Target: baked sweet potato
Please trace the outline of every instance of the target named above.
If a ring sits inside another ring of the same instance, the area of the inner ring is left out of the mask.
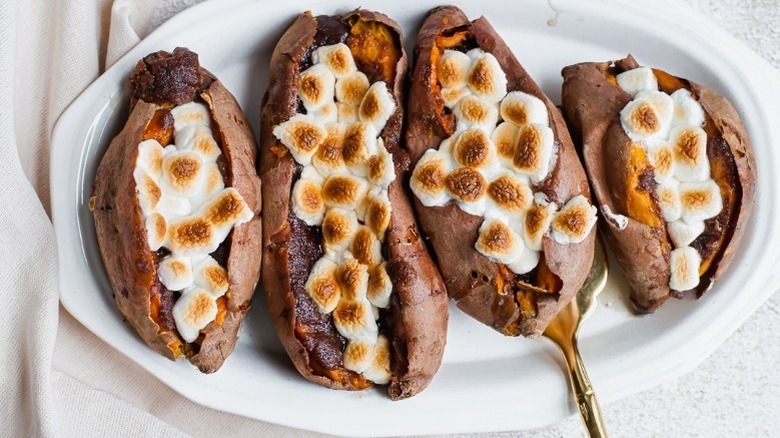
[[[269,86],[262,105],[260,175],[263,182],[264,226],[262,281],[268,309],[278,335],[297,370],[308,380],[335,389],[358,390],[386,382],[391,399],[407,398],[426,388],[439,366],[445,344],[448,313],[445,287],[420,235],[402,182],[410,160],[400,143],[403,117],[402,102],[407,61],[398,24],[382,14],[358,9],[342,16],[312,16],[309,12],[300,15],[280,39],[271,57]]]
[[[580,141],[586,169],[604,220],[605,235],[627,277],[635,310],[642,313],[653,312],[671,296],[681,297],[686,290],[694,290],[699,297],[709,289],[728,266],[741,239],[753,204],[756,166],[747,133],[736,111],[726,99],[708,88],[657,69],[641,67],[631,55],[618,61],[576,64],[563,69],[563,107],[571,128]]]
[[[131,93],[130,115],[123,129],[112,141],[98,167],[91,204],[101,253],[119,309],[149,346],[171,360],[184,357],[206,374],[218,370],[235,346],[239,326],[248,308],[260,275],[261,205],[260,182],[255,170],[256,146],[251,129],[234,98],[215,77],[199,66],[198,55],[184,48],[177,48],[171,53],[162,51],[151,54],[139,61],[128,82]]]
[[[534,337],[542,333],[554,316],[576,295],[593,263],[595,208],[589,205],[589,186],[560,112],[527,73],[498,34],[484,17],[471,21],[454,5],[431,9],[418,34],[407,109],[406,143],[414,169],[410,183],[415,195],[415,209],[424,234],[429,239],[449,294],[461,310],[505,335]]]

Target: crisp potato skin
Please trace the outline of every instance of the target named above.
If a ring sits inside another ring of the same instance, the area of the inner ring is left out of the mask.
[[[321,370],[317,370],[316,357],[325,353],[309,351],[298,336],[296,329],[302,316],[298,312],[307,310],[294,291],[296,276],[291,270],[300,263],[295,247],[303,238],[291,214],[290,196],[295,176],[295,162],[286,149],[272,134],[272,128],[295,114],[297,109],[297,81],[300,63],[314,43],[318,25],[317,18],[305,13],[300,15],[280,39],[271,58],[269,87],[263,102],[260,139],[261,153],[259,164],[264,193],[264,228],[262,280],[268,310],[280,339],[297,370],[308,380],[330,388],[350,390],[362,389],[371,384],[360,376],[344,369],[339,358],[334,359],[334,369],[342,378],[334,378]],[[388,390],[391,399],[409,398],[426,387],[439,367],[446,340],[448,313],[444,283],[417,230],[409,199],[403,184],[409,161],[400,143],[403,114],[403,83],[406,71],[406,57],[403,51],[396,65],[394,82],[390,85],[399,105],[385,127],[382,136],[386,146],[393,155],[397,177],[390,185],[388,194],[392,206],[391,223],[387,233],[383,250],[389,261],[389,274],[394,287],[390,310],[388,334],[391,344],[391,366],[393,374]],[[401,41],[401,33],[396,23],[381,14],[362,9],[337,18],[344,23],[354,18],[381,23],[389,27]],[[319,327],[324,339],[343,349],[329,317],[320,322],[328,328]]]
[[[221,140],[220,145],[226,160],[229,177],[226,183],[239,191],[256,216],[251,221],[233,229],[227,265],[230,286],[226,314],[221,327],[213,322],[201,331],[204,335],[199,351],[188,359],[204,373],[216,372],[234,348],[238,330],[259,278],[261,226],[260,215],[260,182],[255,170],[256,147],[251,129],[233,96],[207,71],[199,67],[193,72],[191,63],[180,63],[179,67],[187,70],[188,78],[200,78],[199,86],[193,86],[192,81],[181,87],[175,87],[161,88],[143,95],[133,90],[132,109],[124,128],[111,142],[98,168],[94,185],[94,216],[99,246],[118,306],[124,317],[134,326],[145,342],[157,352],[172,360],[184,355],[183,342],[175,332],[157,324],[150,316],[150,297],[158,283],[154,254],[148,247],[143,217],[137,198],[133,173],[138,152],[136,147],[143,139],[145,130],[157,109],[171,106],[173,99],[180,104],[190,86],[189,102],[199,95],[212,112],[215,132]],[[142,60],[132,78],[137,79],[139,68],[148,74],[150,69]],[[193,56],[197,67],[197,56],[188,51],[186,58]],[[148,102],[143,97],[159,101]],[[131,80],[131,87],[138,85]]]
[[[414,204],[422,229],[432,245],[450,297],[457,302],[458,307],[476,319],[505,334],[534,337],[542,333],[551,320],[574,296],[587,276],[593,257],[595,230],[580,244],[560,245],[547,236],[543,242],[544,259],[551,270],[563,283],[558,299],[553,294],[537,297],[537,318],[521,320],[518,303],[512,294],[498,293],[492,280],[499,275],[499,265],[477,252],[474,246],[482,218],[466,214],[453,203],[440,207],[425,207],[415,198]],[[484,17],[470,22],[461,10],[452,5],[432,9],[422,24],[415,48],[415,59],[409,92],[406,142],[413,167],[426,150],[437,147],[447,136],[444,127],[436,116],[436,102],[431,84],[436,81],[431,55],[437,36],[455,27],[469,27],[479,47],[495,56],[506,74],[508,91],[521,91],[536,96],[546,104],[558,149],[558,159],[549,177],[539,185],[539,190],[560,205],[578,193],[590,198],[589,189],[585,175],[560,112],[535,83],[490,24]]]
[[[626,215],[625,199],[620,191],[611,188],[625,184],[623,179],[627,172],[626,146],[631,143],[621,126],[619,118],[620,111],[632,98],[606,78],[612,62],[596,63],[588,62],[565,67],[562,72],[563,78],[562,103],[570,128],[581,140],[582,154],[587,172],[602,214],[601,225],[608,243],[625,273],[631,290],[631,299],[636,311],[642,313],[652,313],[673,294],[668,285],[670,273],[668,244],[663,245],[667,238],[665,232],[660,233],[650,227]],[[729,264],[744,232],[744,228],[750,216],[754,197],[755,161],[746,130],[734,108],[726,99],[710,89],[678,77],[699,100],[705,112],[714,122],[723,138],[728,144],[735,162],[742,193],[738,216],[732,236],[719,260],[717,267],[709,278],[704,278],[697,290],[699,296],[708,289]],[[604,215],[605,205],[613,212],[628,217],[628,226],[622,229]],[[614,63],[631,69],[637,65],[635,59],[630,56]]]

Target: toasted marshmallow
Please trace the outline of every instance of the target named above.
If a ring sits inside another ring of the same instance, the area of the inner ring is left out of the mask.
[[[523,236],[527,247],[534,251],[541,251],[543,238],[547,232],[553,219],[557,207],[555,203],[548,202],[546,198],[542,193],[535,195],[535,203],[526,211],[525,218],[523,222]]]
[[[138,155],[136,161],[136,167],[142,169],[150,175],[155,180],[161,176],[162,168],[162,159],[164,154],[164,150],[160,144],[154,139],[147,139],[138,144]]]
[[[681,218],[688,223],[692,223],[709,219],[718,215],[721,211],[723,207],[722,199],[719,187],[716,182],[712,180],[701,182],[684,182],[679,185],[679,195],[681,207]]]
[[[391,208],[387,192],[388,191],[384,190],[378,193],[371,193],[368,198],[365,217],[365,225],[370,228],[373,233],[378,237],[380,241],[384,241],[385,234],[390,224],[391,214]]]
[[[532,125],[528,124],[523,126],[519,129],[517,139],[514,156],[512,160],[515,168],[522,174],[526,175],[534,182],[540,182],[546,178],[550,170],[550,165],[553,152],[555,139],[552,129],[545,125]]]
[[[232,228],[247,222],[251,220],[254,214],[244,200],[241,194],[234,188],[230,187],[223,190],[213,197],[203,208],[203,216],[214,228],[214,232],[220,243],[226,238]]]
[[[480,49],[473,49],[467,54],[474,60],[467,75],[467,83],[473,93],[491,104],[497,104],[507,93],[506,87],[507,83],[506,77],[496,58],[490,53],[484,52]]]
[[[618,85],[627,93],[633,97],[642,91],[658,91],[658,84],[657,79],[651,68],[643,67],[638,67],[624,72],[617,75],[616,78]]]
[[[180,150],[166,154],[162,161],[163,167],[162,176],[160,180],[160,185],[165,192],[180,196],[189,197],[197,195],[202,188],[205,177],[204,164],[200,154],[192,151]]]
[[[485,203],[485,193],[487,189],[487,183],[484,177],[477,170],[467,167],[460,167],[449,173],[445,179],[445,183],[448,191],[451,196],[458,201],[460,208],[470,214],[474,215],[481,216],[484,211]]]
[[[532,190],[528,185],[521,181],[510,172],[505,172],[500,176],[489,183],[487,189],[487,195],[491,202],[501,210],[511,213],[521,213],[529,208],[533,204],[534,196]]]
[[[367,226],[361,226],[355,234],[350,247],[350,250],[356,260],[365,265],[371,267],[378,265],[382,261],[381,244],[379,240]]]
[[[422,156],[415,167],[410,180],[410,186],[413,192],[423,205],[427,207],[440,206],[445,204],[449,201],[450,197],[446,189],[446,178],[451,170],[450,159],[443,153],[434,149],[429,149]]]
[[[173,306],[172,313],[177,330],[185,342],[190,343],[196,340],[201,330],[216,318],[218,310],[215,298],[205,290],[196,287],[194,290],[188,291],[181,296]]]
[[[304,287],[306,291],[312,298],[320,311],[324,314],[329,314],[335,309],[341,297],[341,288],[337,281],[336,274],[337,264],[326,256],[319,259],[312,268]]]
[[[533,270],[538,264],[540,260],[540,252],[531,250],[525,246],[523,251],[517,259],[510,263],[506,264],[507,268],[516,274],[520,275],[525,274]]]
[[[700,235],[704,232],[705,228],[704,221],[696,221],[690,224],[682,220],[677,220],[667,224],[667,231],[676,248],[680,248],[688,246]]]
[[[389,305],[390,297],[393,290],[393,285],[387,271],[387,262],[384,262],[369,270],[369,280],[366,294],[369,301],[375,306],[379,308],[387,308]]]
[[[623,129],[631,140],[639,142],[644,141],[649,141],[666,138],[671,127],[674,110],[674,104],[670,96],[663,92],[646,90],[638,93],[634,99],[625,106],[621,112],[621,121]]]
[[[148,173],[139,167],[134,172],[134,177],[136,184],[136,193],[139,204],[143,213],[148,214],[155,209],[159,202],[162,195],[162,190]]]
[[[663,182],[673,177],[675,172],[675,161],[673,149],[665,142],[659,142],[647,146],[647,156],[648,160],[654,169],[654,177],[657,182]]]
[[[310,164],[311,158],[314,154],[319,146],[324,142],[329,133],[310,115],[296,114],[287,121],[273,128],[273,134],[280,142],[286,146],[298,164],[306,165]]]
[[[179,255],[185,256],[202,253],[208,254],[214,251],[218,248],[220,241],[217,236],[217,232],[211,222],[204,218],[199,216],[190,216],[170,223],[168,228],[167,245],[172,252]]]
[[[294,184],[292,195],[293,207],[293,211],[297,217],[304,221],[308,226],[319,226],[322,222],[324,216],[325,208],[322,193],[322,185],[323,179],[320,175],[313,171],[312,167],[307,166],[302,173],[301,178]]]
[[[519,258],[524,250],[524,245],[521,237],[516,234],[507,224],[497,219],[487,219],[482,224],[479,230],[480,233],[475,246],[476,250],[495,262],[504,264],[511,263]]]
[[[319,174],[325,178],[333,174],[340,173],[347,173],[348,169],[344,161],[343,152],[343,148],[346,128],[340,123],[331,123],[326,126],[328,134],[325,140],[317,150],[311,160],[311,163]]]
[[[440,57],[437,66],[437,77],[442,88],[459,88],[467,85],[467,77],[470,69],[471,59],[464,53],[454,50],[447,49]]]
[[[351,173],[361,177],[366,177],[369,172],[369,157],[378,153],[377,138],[378,134],[376,129],[371,124],[364,122],[357,122],[349,127],[346,131],[342,151],[344,160]]]
[[[358,228],[358,221],[354,211],[336,208],[331,208],[326,211],[322,224],[323,245],[326,253],[339,253],[348,247],[352,239]]]
[[[337,122],[338,120],[338,105],[334,102],[325,103],[325,104],[316,110],[311,112],[311,115],[320,123],[324,125]]]
[[[348,209],[356,209],[368,191],[368,184],[364,179],[356,177],[352,175],[345,174],[343,175],[333,175],[327,178],[322,187],[322,196],[324,203],[327,207],[336,207]]]
[[[205,174],[203,185],[198,194],[190,198],[191,205],[193,210],[197,210],[225,188],[224,180],[221,172],[216,162],[212,162],[205,164],[204,174]]]
[[[498,110],[496,106],[476,96],[464,96],[453,109],[453,113],[456,118],[456,130],[460,131],[471,128],[476,128],[481,129],[490,134],[495,128],[498,121]]]
[[[388,120],[395,111],[396,107],[395,99],[388,89],[385,81],[379,81],[372,84],[369,88],[360,104],[358,113],[360,120],[371,124],[375,128],[377,132],[381,132]]]
[[[167,234],[167,222],[163,215],[153,211],[146,219],[145,226],[147,233],[147,241],[151,251],[157,251],[164,245]]]
[[[339,102],[336,103],[337,106],[338,122],[344,124],[350,125],[355,122],[359,121],[358,110],[358,106]]]
[[[215,259],[210,256],[206,255],[203,259],[198,262],[193,262],[193,283],[197,286],[202,288],[212,294],[215,298],[224,295],[228,290],[230,285],[229,280],[229,275],[226,269],[220,265]]]
[[[157,272],[161,283],[168,289],[172,291],[179,291],[191,286],[193,283],[193,273],[190,258],[186,257],[169,256],[160,262]]]
[[[707,136],[704,130],[698,127],[686,126],[678,126],[671,130],[669,143],[672,147],[674,154],[675,167],[674,174],[677,179],[681,181],[704,181],[710,178],[710,167],[707,152]]]
[[[374,360],[375,340],[373,339],[361,339],[363,340],[349,341],[343,355],[343,362],[344,368],[358,373],[362,373],[370,367]]]
[[[679,183],[676,179],[672,178],[657,185],[656,190],[656,197],[664,219],[668,222],[672,222],[680,218],[682,212],[682,208],[680,196],[680,192],[681,188]]]
[[[672,290],[679,291],[685,291],[690,290],[698,286],[700,278],[699,273],[701,262],[701,257],[696,249],[689,247],[674,249],[670,255],[670,267],[671,273],[669,286]]]
[[[335,77],[342,78],[347,76],[357,71],[354,59],[348,46],[342,42],[335,45],[323,46],[316,49],[312,55],[312,61],[316,64],[321,64],[329,68]]]
[[[375,347],[374,354],[374,358],[371,366],[362,373],[365,378],[377,384],[381,385],[388,384],[392,375],[390,369],[390,347],[388,339],[383,335],[379,335]]]
[[[459,135],[453,146],[453,151],[456,161],[462,166],[466,166],[479,169],[488,167],[495,158],[493,152],[491,143],[486,132],[480,129],[468,129]]]
[[[163,215],[168,222],[180,218],[190,215],[193,211],[191,202],[186,198],[163,193],[156,206],[156,211]]]
[[[334,75],[325,65],[319,64],[315,64],[304,71],[300,73],[298,81],[298,95],[309,113],[317,110],[326,104],[334,102],[334,91],[336,81]]]
[[[590,205],[587,198],[582,195],[577,195],[569,200],[555,215],[551,225],[551,237],[557,242],[563,244],[582,242],[590,233],[597,220],[597,210],[595,206]]]
[[[513,162],[519,129],[514,123],[508,122],[501,122],[496,128],[491,135],[491,140],[496,149],[497,155],[501,163],[505,166],[511,169],[515,167]]]
[[[458,102],[464,98],[473,94],[468,86],[464,86],[459,88],[441,88],[441,96],[445,106],[451,109],[455,108]]]
[[[205,162],[214,162],[221,153],[221,151],[214,138],[211,130],[208,126],[200,125],[189,125],[178,131],[175,131],[175,140],[177,149],[182,150],[191,150],[199,153]]]
[[[349,75],[338,79],[336,83],[335,93],[338,102],[351,105],[355,107],[360,105],[370,86],[367,76],[361,72],[357,71]]]
[[[501,117],[504,121],[511,122],[516,125],[533,124],[548,125],[548,114],[547,109],[543,101],[532,95],[518,91],[512,91],[507,94],[500,104],[500,113]]]
[[[196,125],[200,125],[209,126],[211,117],[208,108],[203,104],[195,102],[191,102],[173,107],[170,112],[174,119],[174,130],[179,131],[189,126]]]
[[[382,146],[379,151],[378,154],[370,157],[368,163],[369,170],[368,177],[369,181],[376,186],[387,187],[394,180],[396,175],[393,160],[393,156]]]
[[[367,291],[369,279],[368,268],[366,265],[361,263],[356,259],[347,254],[343,262],[335,269],[335,277],[341,289],[342,298],[345,300],[360,300],[365,299]]]
[[[371,305],[364,297],[363,299],[355,300],[341,299],[332,315],[334,324],[338,332],[347,339],[352,341],[359,340],[369,340],[376,339],[378,332],[378,328],[373,316]]]
[[[700,127],[704,125],[705,117],[703,109],[700,103],[694,98],[689,90],[681,88],[670,95],[674,103],[674,108],[673,124],[676,126],[689,126]]]

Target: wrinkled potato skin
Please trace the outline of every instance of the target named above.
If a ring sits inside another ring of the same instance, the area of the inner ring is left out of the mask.
[[[138,145],[143,139],[145,129],[158,109],[172,106],[165,102],[149,102],[134,99],[130,115],[123,129],[112,141],[99,165],[94,185],[94,216],[97,235],[103,260],[120,310],[150,347],[171,360],[187,355],[183,342],[176,333],[158,325],[150,315],[150,297],[157,281],[154,254],[148,247],[143,217],[136,194],[133,175]],[[221,150],[225,156],[230,177],[226,184],[237,189],[254,213],[253,220],[234,228],[227,266],[230,286],[225,315],[220,327],[214,321],[202,330],[202,340],[199,352],[188,359],[204,373],[217,371],[234,348],[240,324],[247,310],[259,277],[260,263],[260,182],[254,170],[256,147],[250,127],[234,98],[210,73],[201,68],[199,73],[211,80],[198,94],[210,109],[221,141]]]
[[[636,311],[642,313],[652,313],[674,293],[668,286],[670,273],[669,258],[671,247],[664,227],[654,228],[630,215],[624,192],[616,187],[624,187],[629,170],[623,157],[627,155],[631,143],[621,126],[619,118],[620,110],[631,100],[630,96],[608,79],[612,62],[600,63],[581,63],[564,68],[562,73],[564,80],[562,96],[563,106],[569,125],[576,136],[580,137],[585,166],[602,214],[601,225],[609,245],[626,275],[631,291],[631,299]],[[741,188],[741,200],[736,222],[733,226],[731,238],[719,259],[715,259],[716,267],[708,270],[697,289],[699,297],[724,272],[739,244],[752,209],[756,165],[745,128],[733,107],[726,99],[709,89],[681,78],[676,78],[656,69],[656,75],[662,75],[679,87],[685,86],[697,97],[704,110],[730,148]],[[614,213],[628,216],[628,226],[623,229],[603,214],[605,205]],[[630,56],[614,63],[625,69],[634,68],[639,64]]]
[[[498,292],[494,280],[499,274],[500,265],[483,256],[474,248],[482,218],[469,215],[461,210],[453,202],[441,207],[426,208],[415,198],[414,205],[423,231],[432,245],[450,297],[456,301],[458,307],[476,319],[507,335],[535,337],[542,333],[551,320],[574,296],[587,276],[593,257],[595,230],[580,244],[560,245],[547,236],[543,242],[543,258],[549,269],[563,284],[558,298],[554,294],[536,295],[538,312],[536,318],[521,320],[519,304],[511,293]],[[415,50],[415,62],[409,92],[406,140],[413,167],[426,150],[437,147],[447,137],[446,128],[436,114],[437,100],[431,84],[436,82],[435,69],[431,62],[431,55],[438,35],[447,30],[462,26],[469,27],[479,47],[495,56],[506,74],[508,91],[522,91],[533,95],[545,102],[558,149],[558,158],[551,175],[536,188],[560,205],[575,195],[582,194],[590,198],[587,180],[560,112],[545,95],[520,64],[509,48],[484,17],[470,23],[462,11],[452,5],[433,9],[425,19],[419,32]]]
[[[391,343],[391,368],[393,376],[388,389],[391,399],[402,399],[416,394],[429,384],[440,364],[445,344],[448,315],[446,293],[443,282],[417,230],[409,199],[402,182],[408,167],[408,155],[401,147],[400,138],[403,115],[403,83],[406,71],[406,55],[402,52],[395,71],[395,81],[392,88],[399,105],[381,134],[386,146],[393,155],[397,176],[388,189],[392,210],[390,227],[387,232],[383,251],[389,262],[388,272],[394,285],[387,336]],[[273,127],[285,121],[297,112],[297,83],[299,63],[313,43],[318,21],[308,13],[300,15],[280,39],[271,58],[269,87],[263,102],[260,139],[260,174],[263,182],[265,211],[262,278],[268,310],[279,337],[297,370],[308,380],[333,389],[358,390],[372,384],[360,376],[342,368],[330,376],[313,369],[310,354],[296,335],[296,301],[291,284],[290,259],[287,250],[294,235],[289,219],[290,201],[295,165],[293,158],[272,134]],[[381,14],[363,10],[357,10],[338,19],[345,22],[352,18],[383,23],[400,38],[401,33],[396,23]]]

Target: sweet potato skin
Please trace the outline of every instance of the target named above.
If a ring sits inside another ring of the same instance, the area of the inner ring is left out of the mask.
[[[668,285],[670,272],[669,245],[665,230],[655,229],[629,216],[624,198],[615,185],[622,184],[627,172],[625,162],[619,158],[624,156],[631,142],[623,131],[619,119],[620,110],[632,99],[629,95],[605,78],[612,63],[594,63],[590,62],[565,67],[562,72],[564,80],[562,98],[563,107],[571,129],[581,140],[582,154],[587,172],[602,214],[601,225],[608,243],[625,273],[631,290],[631,302],[638,313],[652,313],[673,294]],[[710,89],[681,78],[675,78],[697,96],[705,112],[712,120],[731,151],[737,170],[742,193],[738,216],[731,238],[711,275],[703,279],[697,291],[699,296],[709,288],[728,266],[740,241],[752,209],[756,166],[746,131],[737,113],[727,100]],[[629,224],[623,229],[604,212],[607,207],[613,213],[626,216]],[[626,69],[634,68],[639,64],[630,56],[614,63]]]
[[[171,106],[172,102],[160,101],[148,102],[134,95],[130,115],[122,131],[113,139],[101,161],[96,174],[93,193],[95,200],[93,211],[100,250],[120,311],[149,346],[162,355],[172,360],[187,355],[183,342],[175,332],[157,324],[150,314],[150,298],[158,284],[154,254],[148,247],[143,217],[137,198],[133,173],[138,152],[137,146],[143,139],[145,129],[158,109]],[[226,183],[239,191],[255,215],[251,221],[233,229],[227,268],[230,286],[226,306],[227,311],[220,327],[214,321],[202,330],[203,338],[198,352],[188,359],[204,373],[217,371],[234,348],[240,324],[247,310],[259,277],[260,263],[260,182],[254,170],[256,147],[250,127],[232,95],[205,69],[199,68],[193,75],[208,79],[200,82],[202,87],[189,97],[189,102],[199,94],[210,109],[215,123],[213,127],[221,138],[221,149],[226,159],[229,178]]]
[[[519,306],[512,293],[498,292],[494,280],[499,274],[499,265],[477,252],[474,246],[482,218],[466,214],[453,203],[440,207],[425,207],[415,198],[414,205],[423,231],[431,243],[449,294],[457,303],[458,307],[476,319],[507,335],[539,336],[558,311],[574,297],[588,273],[593,257],[595,230],[580,244],[560,245],[547,236],[543,242],[543,254],[547,266],[562,282],[561,295],[538,296],[536,318],[521,320]],[[479,47],[495,56],[506,74],[508,91],[522,91],[540,98],[546,105],[558,150],[558,157],[550,176],[538,186],[537,190],[546,194],[551,201],[561,204],[580,193],[589,198],[589,189],[585,175],[560,112],[534,82],[484,16],[470,23],[461,10],[452,5],[432,9],[422,24],[415,48],[415,60],[409,92],[406,143],[414,166],[427,149],[436,148],[447,136],[445,128],[436,115],[436,101],[431,84],[436,82],[435,69],[430,60],[437,36],[450,29],[469,26]]]
[[[300,62],[313,44],[317,28],[317,18],[305,13],[300,15],[280,39],[271,58],[269,88],[264,98],[261,119],[260,143],[261,147],[260,170],[264,193],[264,228],[262,280],[269,313],[281,341],[297,370],[308,380],[330,388],[349,390],[363,389],[371,384],[354,373],[342,369],[336,376],[314,370],[311,355],[296,334],[296,297],[292,290],[291,265],[296,262],[290,254],[291,242],[296,236],[290,217],[290,195],[295,176],[295,162],[284,146],[272,135],[272,128],[295,114],[297,109],[297,81]],[[388,258],[389,266],[388,272],[394,287],[388,321],[391,346],[391,370],[393,374],[388,390],[391,399],[400,399],[414,395],[426,387],[439,367],[445,344],[448,315],[444,284],[420,236],[403,183],[409,160],[400,143],[403,114],[403,83],[408,65],[403,51],[396,65],[392,90],[399,105],[381,134],[386,146],[393,156],[397,177],[390,185],[388,193],[392,208],[390,226],[387,232],[383,251]],[[381,23],[389,27],[401,41],[401,33],[396,23],[382,14],[364,10],[358,10],[337,18],[344,22],[357,18]]]

